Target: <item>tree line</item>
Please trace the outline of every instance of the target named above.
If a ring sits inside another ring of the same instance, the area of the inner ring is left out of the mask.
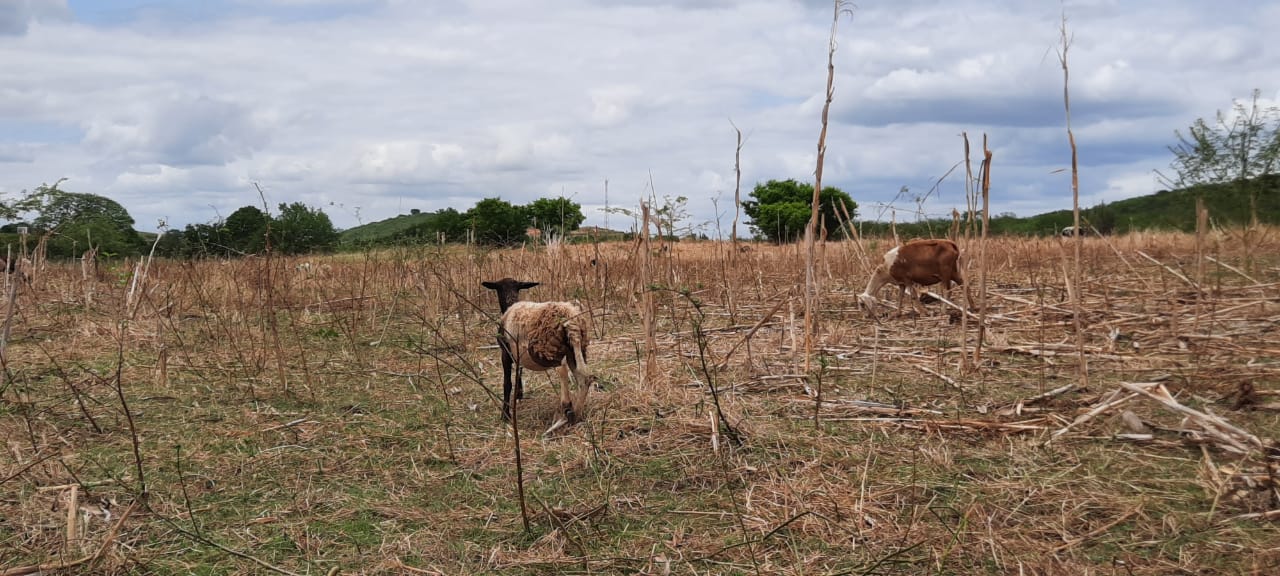
[[[369,247],[414,244],[467,243],[495,246],[519,244],[527,239],[527,232],[534,227],[541,233],[563,237],[579,228],[585,217],[579,204],[563,197],[538,199],[526,205],[518,205],[495,197],[481,200],[468,210],[460,211],[452,207],[426,212],[414,209],[408,214],[356,227],[342,232],[341,249],[356,250]]]

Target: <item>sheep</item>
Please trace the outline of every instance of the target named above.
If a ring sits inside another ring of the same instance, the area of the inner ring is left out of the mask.
[[[504,374],[502,412],[503,421],[510,421],[514,366],[514,387],[516,400],[523,399],[522,369],[541,372],[555,368],[561,380],[560,399],[562,415],[544,434],[549,434],[563,425],[575,423],[584,408],[587,392],[595,377],[587,371],[587,350],[589,342],[589,319],[578,302],[521,302],[519,292],[540,285],[536,283],[504,278],[497,281],[483,281],[482,286],[496,291],[502,315],[497,339],[501,353]],[[570,371],[579,389],[576,396],[571,396],[569,376]]]
[[[899,287],[903,295],[910,291],[913,297],[915,286],[928,286],[940,283],[948,294],[952,283],[963,286],[967,305],[970,301],[969,289],[965,283],[959,261],[960,254],[957,245],[950,240],[934,239],[912,240],[888,251],[884,256],[884,263],[877,266],[870,278],[866,288],[858,299],[873,313],[876,300],[875,294],[886,284],[893,284]],[[912,297],[913,307],[923,310],[920,301]]]

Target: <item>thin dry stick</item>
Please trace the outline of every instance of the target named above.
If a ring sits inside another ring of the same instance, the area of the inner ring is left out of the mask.
[[[3,329],[0,333],[0,362],[2,362],[7,366],[6,350],[12,326],[12,321],[16,308],[16,301],[18,285],[22,282],[16,278],[9,282],[8,291],[6,302],[6,310]]]
[[[965,178],[966,202],[969,214],[969,224],[965,229],[965,239],[964,246],[967,251],[972,246],[971,239],[972,233],[974,200],[973,199],[972,172],[970,156],[970,147],[966,132],[962,132],[964,148],[964,162],[966,174]],[[968,311],[961,316],[961,373],[968,373],[971,364],[966,350],[968,339]],[[976,363],[980,356],[976,344],[972,360]],[[970,259],[966,258],[964,263],[967,267]],[[966,306],[972,306],[971,302],[966,302]],[[966,278],[972,278],[966,273]]]
[[[1208,212],[1204,204],[1203,197],[1196,197],[1196,221],[1195,254],[1196,282],[1203,287],[1204,281],[1204,238],[1208,224]],[[1204,290],[1196,290],[1193,326],[1194,333],[1201,333],[1201,321],[1205,305],[1204,298]],[[1193,349],[1193,361],[1197,370],[1201,367],[1202,356],[1199,346]]]
[[[1138,506],[1110,522],[1081,536],[1064,543],[1053,549],[1053,553],[1058,553],[1080,544],[1088,540],[1100,535],[1137,514],[1143,508],[1141,503]]]
[[[270,217],[264,233],[264,281],[266,293],[266,316],[276,355],[276,364],[278,381],[285,393],[289,390],[287,377],[286,362],[278,330],[275,308],[275,291],[272,279],[273,265],[273,254],[270,237]],[[254,186],[258,191],[265,210],[269,215],[269,208],[265,199],[265,194],[259,185],[255,181]]]
[[[735,215],[732,223],[731,232],[731,242],[733,250],[730,259],[735,261],[738,251],[738,223],[740,218],[741,204],[741,170],[740,157],[743,146],[742,132],[730,118],[730,123],[733,127],[736,133],[735,162]]]
[[[163,233],[157,235],[148,255],[140,264],[140,272],[135,271],[127,297],[129,316],[131,319],[135,317],[138,309],[135,290],[141,293],[145,293],[146,289],[146,282],[151,264],[154,258],[154,254],[159,242],[163,236]]]
[[[1200,286],[1193,281],[1177,271],[1162,263],[1158,260],[1152,257],[1141,250],[1137,250],[1136,253],[1153,263],[1163,268],[1171,274],[1186,283],[1194,289],[1198,291],[1200,290]]]
[[[841,218],[841,226],[848,230],[848,235],[852,238],[856,256],[858,257],[858,263],[861,268],[861,274],[866,275],[870,274],[873,268],[870,264],[869,258],[861,241],[861,237],[845,202],[841,199],[839,203],[840,210],[837,215]]]
[[[71,484],[67,492],[66,499],[67,504],[66,515],[66,535],[67,545],[70,546],[79,539],[78,528],[78,506],[79,486],[76,484]]]
[[[1208,424],[1217,429],[1226,433],[1221,435],[1222,439],[1246,452],[1251,449],[1265,450],[1265,445],[1257,436],[1230,423],[1217,416],[1187,407],[1177,402],[1164,387],[1162,383],[1133,383],[1123,382],[1119,384],[1124,388],[1152,399],[1175,411],[1188,415],[1202,425]],[[1160,394],[1153,393],[1148,388],[1159,390]],[[1209,426],[1205,426],[1206,431],[1214,432]]]
[[[1081,317],[1083,313],[1080,295],[1081,287],[1081,250],[1083,239],[1080,224],[1078,155],[1071,124],[1071,113],[1069,95],[1069,69],[1067,56],[1070,44],[1066,23],[1067,19],[1064,11],[1061,22],[1061,41],[1062,47],[1059,56],[1064,75],[1064,102],[1067,134],[1071,152],[1071,182],[1073,201],[1074,248],[1073,267],[1073,276],[1076,289],[1072,295],[1074,329],[1078,356],[1078,375],[1081,388],[1088,385],[1087,359],[1084,349],[1084,338]]]
[[[989,173],[992,156],[992,152],[988,147],[987,136],[984,132],[983,139],[983,148],[984,158],[980,168],[981,190],[983,204],[981,238],[979,246],[979,322],[977,339],[974,347],[973,360],[973,365],[977,367],[981,366],[981,354],[984,343],[987,323],[987,295],[988,291],[987,280],[987,249],[989,229],[989,207],[990,185]],[[966,286],[965,291],[967,301],[969,292]],[[972,306],[972,302],[966,301],[966,306]],[[966,156],[968,148],[968,142],[966,136]]]
[[[518,414],[517,416],[519,399],[513,394],[510,400],[510,420],[512,428],[515,459],[516,463],[517,481],[517,490],[523,527],[526,533],[531,530],[528,514],[524,488],[523,477],[522,457],[519,437]]]
[[[641,314],[643,329],[645,333],[645,352],[643,382],[645,386],[653,386],[657,373],[655,325],[655,309],[652,291],[647,288],[652,281],[651,244],[649,230],[651,211],[649,203],[641,201],[641,209],[643,220],[642,234],[640,245],[641,252],[640,259],[640,273],[643,284],[641,288]]]
[[[1112,408],[1139,396],[1135,393],[1120,397],[1120,391],[1116,390],[1109,396],[1107,400],[1096,406],[1088,412],[1078,417],[1066,426],[1054,432],[1049,439],[1045,441],[1043,445],[1047,446],[1054,440],[1076,426],[1077,426]]]
[[[1206,255],[1205,258],[1210,261],[1223,267],[1235,273],[1252,282],[1257,286],[1261,286],[1262,283],[1235,267],[1212,257]]]
[[[833,0],[833,15],[828,48],[827,80],[824,105],[821,118],[821,128],[817,145],[816,165],[810,217],[805,230],[805,288],[804,311],[805,346],[804,373],[809,374],[814,337],[818,329],[817,315],[819,304],[820,289],[815,268],[815,242],[819,218],[820,198],[830,106],[834,96],[834,55],[837,46],[836,35],[841,12],[848,10],[843,0]],[[819,381],[815,397],[814,424],[818,425],[822,396],[821,381]]]
[[[745,336],[741,339],[726,353],[724,357],[716,366],[716,370],[722,370],[726,367],[729,360],[739,347],[748,342],[760,328],[770,320],[780,309],[785,304],[791,302],[790,292],[786,290],[786,297],[779,300],[777,304],[754,325],[749,330]]]
[[[962,390],[964,389],[953,379],[939,372],[922,365],[915,365],[915,367],[927,373],[932,374],[951,386],[957,389]]]
[[[94,554],[73,561],[55,561],[37,565],[22,566],[0,570],[0,576],[25,576],[35,574],[50,573],[72,568],[88,563],[96,563],[114,542],[119,532],[120,527],[131,515],[137,504],[136,502],[126,510],[109,530],[102,543]],[[92,564],[86,569],[85,573],[92,573]]]
[[[456,464],[457,460],[452,438],[451,430],[452,410],[450,404],[447,388],[444,381],[443,372],[440,368],[440,362],[438,358],[435,358],[435,364],[437,380],[443,402],[445,406],[444,421],[444,430],[450,461]],[[413,377],[409,377],[411,384]]]
[[[122,318],[118,323],[120,334],[117,339],[115,372],[111,384],[116,394],[127,423],[137,476],[138,486],[137,495],[145,505],[149,494],[144,474],[143,459],[141,453],[141,443],[133,414],[127,401],[124,390],[123,375],[123,369],[125,362],[125,346],[128,323],[127,318]]]

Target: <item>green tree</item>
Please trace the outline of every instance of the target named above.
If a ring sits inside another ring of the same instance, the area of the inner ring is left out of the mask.
[[[99,248],[102,255],[137,255],[143,250],[143,242],[133,227],[134,221],[125,208],[114,200],[95,194],[69,192],[58,189],[59,182],[51,186],[42,185],[8,208],[16,212],[32,212],[37,214],[30,224],[34,232],[50,234],[46,250],[50,257],[76,257],[91,245]]]
[[[750,219],[753,233],[774,242],[785,242],[794,241],[802,235],[810,216],[813,188],[812,184],[802,183],[790,179],[781,181],[771,180],[762,184],[757,184],[746,200],[742,202],[742,210]],[[821,224],[831,237],[844,238],[845,231],[840,224],[843,219],[841,204],[848,210],[850,219],[856,217],[856,204],[848,194],[834,187],[824,187],[819,195]]]
[[[1263,108],[1258,103],[1259,92],[1255,89],[1250,106],[1236,100],[1231,114],[1218,111],[1212,124],[1202,118],[1195,121],[1185,133],[1174,131],[1179,143],[1168,148],[1175,156],[1170,165],[1173,174],[1169,175],[1156,171],[1161,182],[1172,188],[1185,188],[1207,184],[1231,184],[1248,195],[1252,212],[1256,213],[1257,195],[1267,176],[1277,173],[1277,164],[1280,159],[1280,109],[1274,106]]]
[[[178,244],[181,250],[180,256],[188,258],[204,258],[227,255],[226,240],[223,227],[219,224],[200,223],[187,225],[182,232],[182,242]]]
[[[459,212],[453,208],[443,208],[433,213],[429,225],[430,236],[429,240],[434,242],[437,234],[443,234],[446,242],[465,242],[469,228],[469,221],[467,215]]]
[[[665,235],[668,240],[678,240],[676,229],[677,225],[689,217],[687,206],[688,198],[684,196],[673,197],[669,196],[663,196],[663,205],[652,208],[652,217],[656,224],[660,235]]]
[[[475,242],[491,245],[508,245],[520,242],[524,237],[529,224],[529,218],[523,209],[499,198],[488,198],[480,201],[465,214],[475,233]]]
[[[163,232],[156,245],[156,255],[162,257],[173,258],[178,259],[191,257],[190,249],[186,242],[185,234],[182,230],[172,229]]]
[[[525,211],[534,226],[548,232],[553,231],[562,236],[568,232],[577,229],[585,219],[580,205],[562,197],[558,197],[554,199],[542,198],[536,200],[525,207]]]
[[[1082,212],[1082,218],[1101,234],[1110,234],[1115,231],[1117,220],[1114,210],[1110,208],[1106,202],[1102,201],[1097,205]]]
[[[265,241],[265,234],[267,226],[270,221],[270,216],[255,206],[244,206],[228,216],[222,226],[227,247],[232,253],[247,254],[257,253],[263,250]]]
[[[317,208],[311,208],[300,202],[288,204],[280,203],[279,208],[280,214],[272,221],[270,236],[273,250],[286,254],[296,254],[331,251],[337,246],[339,235],[327,214]]]

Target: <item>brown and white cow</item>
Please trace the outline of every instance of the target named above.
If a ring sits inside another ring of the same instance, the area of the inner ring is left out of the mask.
[[[952,283],[964,286],[966,305],[970,303],[970,295],[960,265],[960,253],[957,245],[952,241],[943,239],[914,240],[890,250],[884,255],[884,262],[876,267],[863,293],[858,298],[873,313],[877,299],[876,295],[884,285],[893,284],[912,299],[913,307],[923,311],[923,307],[915,296],[915,287],[941,284],[948,296]]]

